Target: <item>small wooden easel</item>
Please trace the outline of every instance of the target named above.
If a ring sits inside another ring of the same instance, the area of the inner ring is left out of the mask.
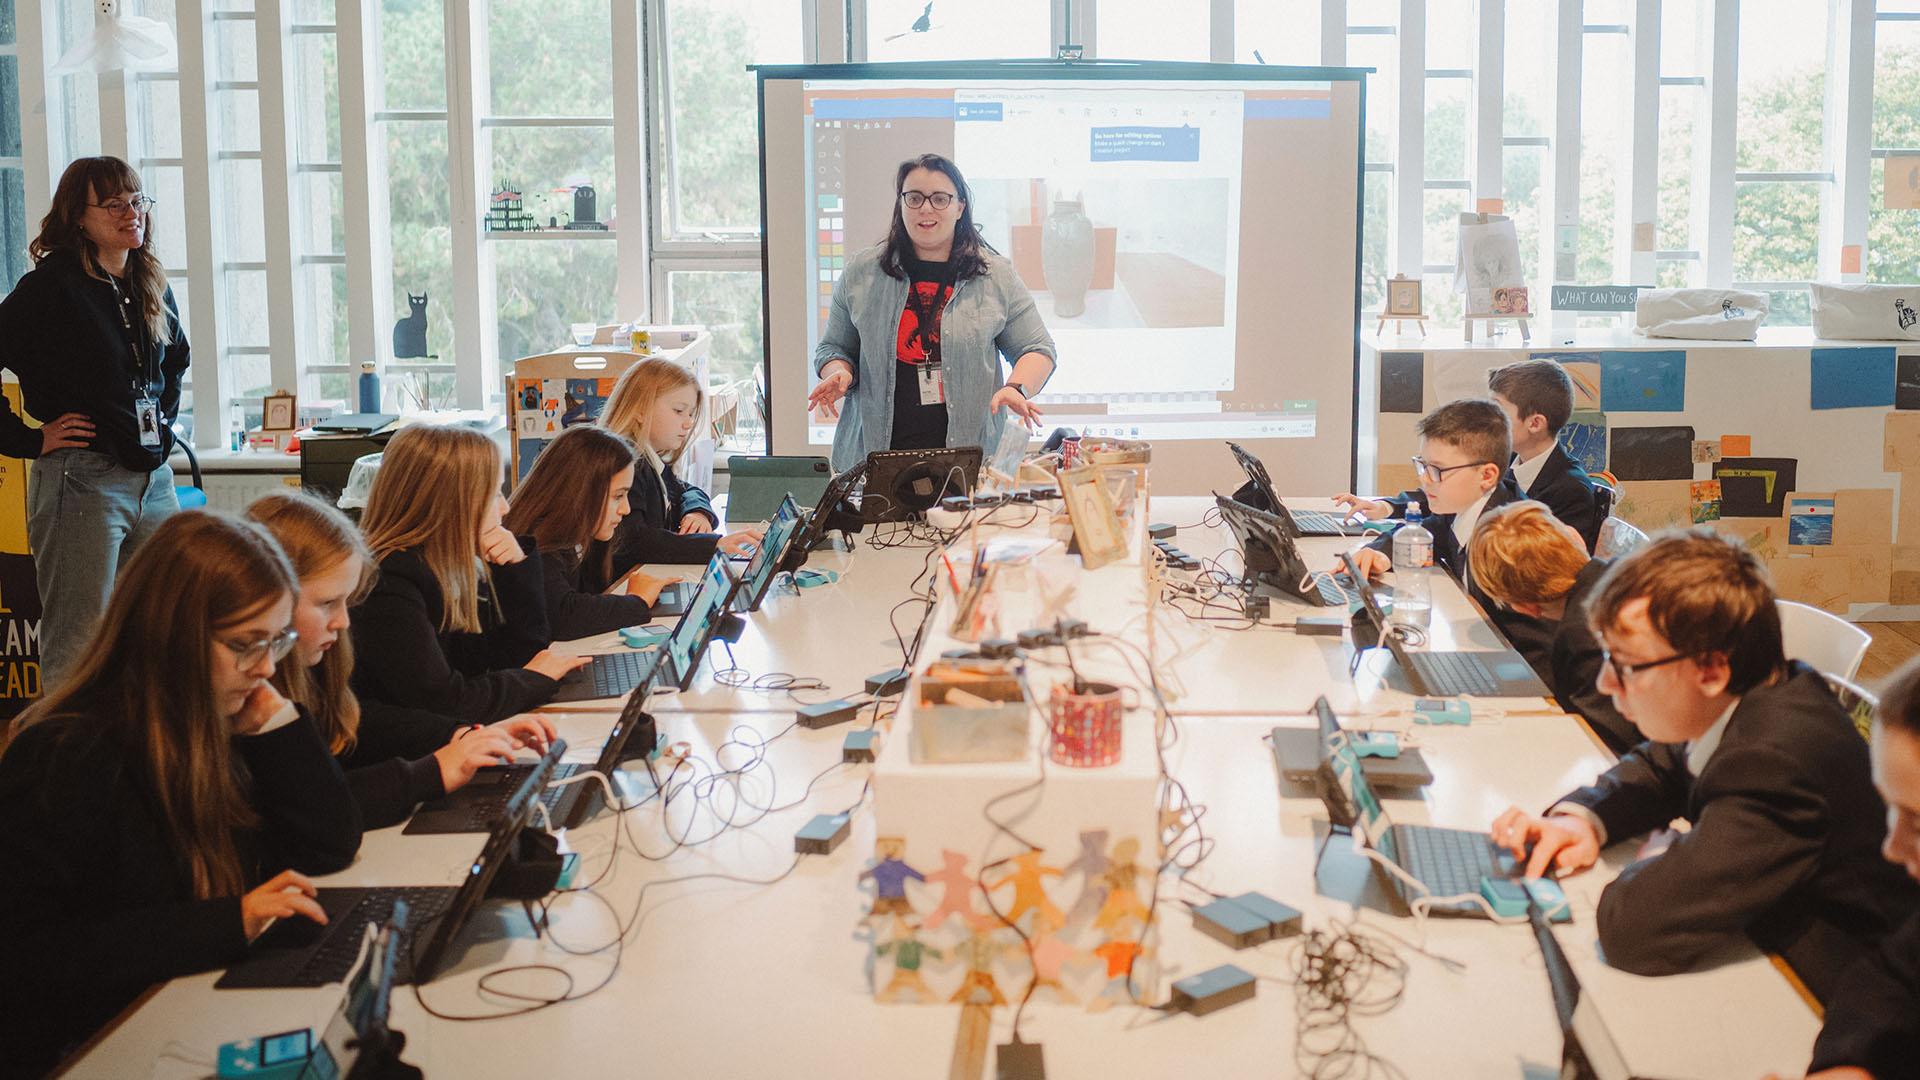
[[[1489,323],[1487,335],[1490,340],[1496,332],[1491,324],[1505,320],[1517,322],[1523,342],[1530,342],[1530,332],[1528,319],[1532,317],[1530,311],[1517,313],[1491,313],[1462,315],[1463,323],[1464,340],[1470,344],[1473,340],[1473,328],[1476,321]]]
[[[1410,321],[1415,322],[1421,337],[1426,336],[1425,325],[1428,316],[1422,315],[1391,315],[1383,313],[1380,317],[1376,332],[1378,334],[1383,333],[1386,322],[1391,321],[1396,322],[1396,334],[1404,335],[1404,323]]]

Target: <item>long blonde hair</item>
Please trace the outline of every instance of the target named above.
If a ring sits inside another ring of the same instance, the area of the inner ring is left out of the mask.
[[[359,557],[361,569],[360,579],[348,602],[350,606],[363,599],[377,576],[372,553],[358,530],[338,509],[303,491],[288,490],[266,494],[248,505],[245,516],[265,527],[282,547],[304,589],[304,581],[333,570],[349,558]],[[362,708],[349,683],[354,661],[351,634],[343,634],[312,669],[294,659],[279,666],[272,682],[288,699],[309,709],[335,756],[349,752],[355,743]]]
[[[631,367],[619,377],[597,422],[600,426],[633,442],[640,454],[650,460],[676,461],[685,448],[685,444],[664,456],[654,451],[648,435],[650,420],[655,405],[661,396],[689,386],[695,391],[695,412],[699,410],[705,392],[691,370],[664,358],[649,358]]]
[[[81,222],[94,199],[104,200],[131,195],[142,190],[140,175],[124,161],[114,156],[82,157],[70,163],[59,180],[48,212],[42,219],[40,232],[27,248],[36,265],[55,251],[70,251],[77,255],[86,274],[106,281],[107,275],[99,264],[97,247],[87,235]],[[142,314],[150,340],[164,346],[171,342],[171,329],[164,299],[168,284],[161,258],[155,249],[153,214],[146,210],[143,245],[128,252],[126,280]]]
[[[483,628],[479,611],[481,560],[478,532],[489,502],[498,496],[502,474],[500,451],[488,436],[465,427],[420,425],[405,428],[390,440],[360,522],[365,540],[377,562],[400,550],[415,550],[439,584],[442,594],[441,631],[480,632]]]
[[[51,720],[106,733],[129,751],[130,764],[157,801],[165,830],[189,876],[195,898],[240,895],[249,885],[234,834],[257,825],[244,764],[234,751],[232,718],[220,715],[212,690],[212,660],[218,632],[248,620],[295,591],[293,570],[270,534],[259,526],[219,512],[185,511],[169,516],[123,567],[104,614],[75,671],[58,690],[20,714],[15,731]]]

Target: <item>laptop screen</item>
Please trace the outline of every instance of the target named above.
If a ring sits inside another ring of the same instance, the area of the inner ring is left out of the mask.
[[[683,688],[690,680],[715,626],[721,606],[728,601],[733,581],[727,570],[727,560],[724,553],[716,553],[703,574],[701,584],[665,645],[665,662],[671,665],[667,673],[673,684]],[[663,678],[654,684],[661,686],[667,685]]]
[[[1284,507],[1280,502],[1264,464],[1255,456],[1236,443],[1229,442],[1228,446],[1247,475],[1255,490],[1268,501],[1269,508],[1277,512],[1284,512]]]
[[[733,606],[736,611],[749,610],[757,606],[781,563],[785,548],[799,522],[799,509],[792,496],[788,494],[770,522],[757,550],[743,573],[743,583]]]
[[[1353,814],[1354,822],[1367,844],[1392,861],[1399,862],[1391,831],[1391,822],[1365,776],[1360,759],[1329,707],[1325,707],[1323,700],[1315,705],[1319,713],[1326,754],[1334,779]]]

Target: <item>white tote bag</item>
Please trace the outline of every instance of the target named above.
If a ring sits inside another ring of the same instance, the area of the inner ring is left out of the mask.
[[[1822,338],[1866,340],[1920,340],[1920,285],[1844,285],[1816,284],[1812,287],[1812,320],[1816,336]]]
[[[1652,337],[1716,340],[1753,340],[1768,311],[1768,298],[1760,293],[1720,289],[1650,289],[1639,292],[1636,305],[1636,332]]]

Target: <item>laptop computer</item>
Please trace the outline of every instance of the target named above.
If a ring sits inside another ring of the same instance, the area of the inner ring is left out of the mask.
[[[362,957],[348,977],[340,1005],[310,1049],[298,1080],[336,1080],[383,1075],[399,1057],[404,1041],[388,1028],[392,991],[401,956],[406,952],[406,927],[411,914],[405,901],[395,901],[390,919],[370,929]],[[262,1038],[262,1067],[269,1064],[267,1048],[280,1036]],[[287,1036],[309,1035],[304,1029]]]
[[[1412,914],[1412,902],[1423,897],[1477,897],[1484,877],[1518,879],[1523,868],[1485,832],[1392,823],[1363,770],[1361,760],[1343,732],[1325,741],[1321,749],[1319,795],[1336,830],[1347,832],[1419,883],[1417,887],[1366,858],[1370,886],[1375,894],[1384,893],[1389,909],[1403,916]],[[1485,909],[1473,899],[1427,905],[1429,915],[1485,917]],[[1331,707],[1323,696],[1314,705],[1325,727]],[[1322,848],[1323,859],[1339,847],[1330,843]]]
[[[726,520],[729,525],[743,525],[770,519],[787,497],[806,505],[813,505],[825,491],[833,476],[828,458],[812,456],[755,456],[735,455],[729,460]]]
[[[553,767],[547,787],[536,796],[547,809],[548,820],[554,827],[577,828],[605,802],[600,784],[586,780],[558,784],[581,774],[598,773],[617,788],[625,774],[619,767],[635,734],[640,736],[642,753],[650,752],[658,735],[654,720],[645,710],[647,687],[642,686],[629,696],[606,739],[596,761],[589,765],[562,763]],[[403,830],[404,835],[487,832],[530,773],[542,765],[538,762],[480,768],[467,785],[421,806]],[[621,801],[634,802],[641,796],[627,793]]]
[[[1329,574],[1313,572],[1299,554],[1285,522],[1280,516],[1216,494],[1216,505],[1242,553],[1246,572],[1245,586],[1249,591],[1265,595],[1297,598],[1313,606],[1347,607],[1347,596]]]
[[[311,987],[342,981],[357,960],[368,925],[389,919],[397,901],[405,901],[419,924],[434,921],[420,948],[399,959],[395,982],[430,982],[468,918],[483,899],[502,863],[506,861],[566,748],[565,740],[555,739],[537,767],[530,771],[491,825],[487,841],[459,886],[322,887],[315,898],[330,920],[323,926],[302,917],[280,919],[255,941],[247,958],[228,968],[215,985],[219,989]]]
[[[1368,738],[1366,733],[1344,731],[1323,697],[1316,705],[1318,728],[1272,727],[1269,739],[1279,772],[1286,781],[1301,784],[1313,784],[1318,780],[1325,747],[1338,736],[1358,744]],[[1374,787],[1398,790],[1417,790],[1433,781],[1433,776],[1418,747],[1403,747],[1397,757],[1359,756],[1366,781]]]
[[[1236,500],[1282,516],[1294,529],[1297,536],[1328,536],[1359,535],[1359,527],[1346,524],[1346,515],[1323,511],[1294,511],[1287,508],[1277,494],[1264,464],[1255,456],[1236,443],[1229,441],[1227,444],[1248,477],[1248,483],[1235,493]]]
[[[1361,599],[1362,608],[1377,631],[1381,643],[1391,652],[1413,693],[1428,696],[1548,697],[1552,694],[1524,658],[1510,647],[1502,650],[1409,650],[1399,635],[1388,628],[1387,617],[1369,580],[1358,568],[1350,552],[1340,555]]]
[[[926,450],[894,450],[872,451],[867,458],[866,482],[860,497],[860,515],[866,522],[875,523],[911,520],[938,506],[945,496],[970,495],[976,485],[984,454],[977,445]]]
[[[627,694],[654,677],[655,669],[676,642],[680,643],[680,660],[665,679],[653,679],[654,687],[672,686],[684,690],[717,623],[717,613],[724,615],[738,581],[728,568],[729,560],[723,552],[716,552],[696,586],[694,596],[666,641],[656,649],[593,655],[591,663],[564,676],[552,700],[560,702],[617,697]],[[697,638],[698,649],[688,649]]]
[[[1652,1080],[1628,1067],[1623,1053],[1602,1021],[1591,998],[1583,994],[1567,956],[1561,948],[1545,914],[1537,904],[1530,901],[1528,907],[1529,921],[1541,950],[1563,1036],[1563,1051],[1560,1076],[1563,1080]]]
[[[765,533],[741,575],[741,583],[733,598],[732,610],[738,613],[758,611],[784,559],[786,548],[800,526],[801,511],[794,497],[789,493],[769,519]]]

